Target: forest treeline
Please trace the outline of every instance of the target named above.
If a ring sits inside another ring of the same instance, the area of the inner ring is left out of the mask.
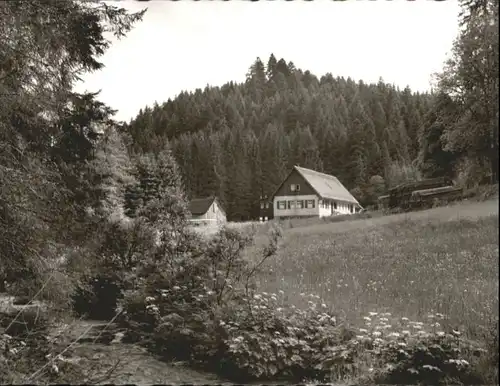
[[[171,148],[179,165],[187,197],[219,196],[231,220],[248,220],[258,218],[260,195],[271,195],[294,164],[335,175],[365,205],[374,205],[377,196],[384,193],[388,187],[410,179],[445,176],[453,178],[459,183],[472,184],[498,179],[498,46],[492,22],[498,7],[492,2],[484,2],[484,6],[468,8],[465,1],[461,21],[464,31],[457,41],[433,92],[425,93],[414,92],[408,87],[401,89],[380,80],[375,85],[329,74],[320,77],[296,67],[293,62],[276,58],[272,53],[265,64],[259,57],[251,64],[244,83],[229,82],[220,87],[207,87],[191,92],[184,92],[160,105],[147,106],[125,127],[135,153],[155,152],[166,147]]]

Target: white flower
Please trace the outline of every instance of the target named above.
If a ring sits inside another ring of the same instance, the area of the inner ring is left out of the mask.
[[[369,332],[365,329],[361,328],[358,330],[362,333],[367,333]]]
[[[368,314],[371,316],[375,316],[379,314],[376,312],[369,312]]]
[[[410,331],[406,330],[404,330],[403,329],[402,334],[406,335],[410,335]]]
[[[444,336],[445,336],[445,332],[441,331],[438,331],[436,334],[441,337]]]
[[[404,321],[408,321],[410,320],[406,317],[402,317],[401,320]]]
[[[362,318],[366,321],[371,321],[371,318],[367,316],[366,316]]]
[[[389,320],[387,318],[383,317],[379,319],[379,320],[383,322],[387,322]]]
[[[376,337],[381,336],[381,333],[377,331],[373,332],[372,335]]]
[[[175,286],[174,285],[173,290],[180,290],[180,287],[179,286]]]
[[[322,303],[321,306],[321,307],[326,308],[327,308],[326,304]]]
[[[457,335],[457,336],[461,335],[460,331],[454,330],[452,330],[453,334]]]
[[[400,334],[396,332],[393,332],[388,335],[390,337],[400,337]]]

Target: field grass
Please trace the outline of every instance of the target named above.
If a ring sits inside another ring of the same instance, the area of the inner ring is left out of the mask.
[[[448,328],[459,329],[471,337],[478,337],[491,318],[498,316],[498,200],[479,203],[467,203],[412,213],[335,223],[324,223],[287,229],[278,255],[267,262],[263,273],[259,278],[259,290],[274,293],[283,290],[287,302],[300,307],[306,306],[312,295],[318,296],[327,307],[342,316],[351,324],[363,324],[362,318],[369,312],[389,312],[396,317],[407,317],[413,320],[424,320],[428,314],[439,313],[445,314]],[[258,237],[255,248],[259,247],[264,238]],[[255,255],[255,250],[248,250],[248,256]]]

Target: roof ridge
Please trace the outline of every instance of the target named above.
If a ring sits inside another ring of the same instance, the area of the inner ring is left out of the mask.
[[[296,168],[305,170],[321,175],[329,177],[334,177],[337,181],[338,179],[336,176],[322,172],[317,171],[312,169],[306,168],[296,165],[295,166]]]

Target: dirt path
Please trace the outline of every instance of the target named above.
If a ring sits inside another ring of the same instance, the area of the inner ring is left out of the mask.
[[[99,335],[91,328],[97,331],[106,324],[101,322],[79,320],[72,323],[70,327],[60,326],[58,331],[53,331],[56,335],[60,333],[61,329],[65,329],[63,335],[66,342],[73,342],[79,339],[84,342],[75,344],[71,351],[71,357],[78,361],[86,361],[85,368],[92,370],[89,375],[95,384],[135,384],[139,385],[156,384],[220,384],[223,380],[212,374],[191,369],[183,363],[165,362],[158,359],[144,348],[135,344],[117,343],[105,344],[86,341]]]
[[[80,368],[84,369],[93,384],[135,384],[139,385],[156,384],[222,384],[223,380],[212,374],[191,369],[183,363],[167,363],[156,358],[144,348],[134,344],[118,343],[105,344],[93,342],[99,331],[106,323],[101,322],[78,320],[68,320],[53,327],[49,335],[49,340],[56,339],[58,348],[54,352],[54,356],[61,354],[66,359],[80,363]],[[0,294],[0,311],[14,315],[24,306],[16,306],[12,305],[13,297],[5,294]],[[77,382],[86,382],[83,378]]]

